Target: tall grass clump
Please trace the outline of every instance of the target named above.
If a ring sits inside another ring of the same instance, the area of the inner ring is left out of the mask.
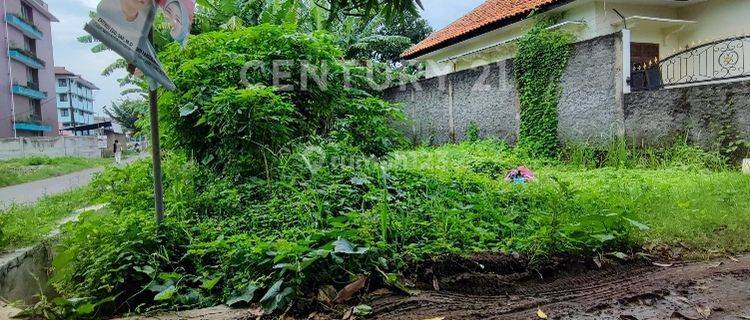
[[[721,171],[729,168],[727,161],[719,152],[707,151],[689,144],[684,140],[680,140],[666,148],[648,147],[643,147],[630,144],[623,138],[613,138],[606,145],[597,147],[586,143],[568,143],[562,149],[560,160],[564,163],[576,167],[589,169],[607,167],[629,169],[652,169],[681,168],[687,170],[702,170]]]

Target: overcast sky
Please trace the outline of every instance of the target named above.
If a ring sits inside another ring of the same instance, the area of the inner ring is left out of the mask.
[[[90,51],[91,45],[78,43],[75,39],[85,33],[82,29],[88,18],[88,13],[94,10],[99,0],[45,0],[49,5],[51,12],[61,21],[53,24],[52,29],[55,66],[63,66],[75,73],[80,74],[86,79],[97,85],[101,90],[95,93],[95,110],[101,114],[103,107],[108,105],[112,102],[120,99],[120,89],[116,79],[122,76],[122,72],[106,78],[100,75],[102,69],[116,59],[116,54],[109,52],[95,54]],[[422,13],[435,30],[444,27],[483,2],[485,0],[422,0],[426,10]]]

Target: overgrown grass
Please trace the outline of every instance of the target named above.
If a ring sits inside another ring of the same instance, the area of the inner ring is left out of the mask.
[[[538,264],[554,254],[586,255],[636,250],[643,246],[682,243],[698,255],[744,252],[749,249],[745,240],[750,236],[750,177],[715,163],[715,156],[684,145],[656,153],[647,161],[627,147],[613,152],[595,150],[573,162],[568,152],[560,160],[530,158],[522,151],[491,140],[397,152],[380,161],[372,160],[341,144],[306,145],[280,158],[270,180],[255,179],[239,182],[215,176],[197,164],[174,155],[165,162],[167,221],[161,229],[153,224],[150,167],[146,160],[124,169],[111,168],[94,183],[95,193],[111,204],[111,213],[86,215],[81,222],[67,229],[54,282],[64,297],[94,297],[89,303],[114,300],[101,305],[108,312],[122,312],[138,305],[155,308],[210,305],[225,302],[259,301],[268,311],[279,310],[301,295],[312,293],[322,285],[342,286],[360,274],[379,276],[391,283],[409,262],[448,253],[515,252],[531,255]],[[537,181],[521,185],[508,183],[504,178],[509,169],[524,165],[537,172]]]
[[[505,183],[499,180],[512,166],[527,165],[540,175],[540,184],[553,177],[566,181],[573,192],[584,198],[580,203],[588,203],[586,211],[607,213],[613,209],[649,226],[649,230],[638,234],[636,243],[650,247],[664,245],[684,247],[687,258],[706,258],[726,254],[735,254],[750,251],[750,207],[750,176],[741,174],[736,168],[728,167],[718,154],[708,153],[687,145],[679,144],[665,150],[631,148],[617,140],[603,150],[584,146],[569,147],[563,155],[561,161],[546,159],[529,159],[501,143],[483,142],[422,149],[395,153],[391,165],[443,177],[468,177],[485,181],[491,188],[496,183]]]
[[[72,214],[75,210],[86,207],[93,198],[90,189],[82,188],[56,195],[46,197],[32,205],[14,205],[4,211],[0,211],[0,252],[19,248],[37,243],[45,237],[56,228],[60,220]]]
[[[14,185],[61,175],[111,163],[111,159],[107,159],[95,158],[97,159],[74,157],[56,157],[35,156],[31,157],[0,161],[0,187]]]

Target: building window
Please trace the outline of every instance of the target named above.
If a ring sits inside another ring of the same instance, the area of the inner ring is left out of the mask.
[[[26,21],[34,23],[33,22],[33,10],[31,6],[24,2],[21,2],[21,15]]]
[[[69,111],[66,109],[60,109],[60,116],[63,117],[68,117],[69,115]]]
[[[38,100],[33,99],[29,99],[30,105],[30,110],[31,118],[37,121],[41,121],[42,120],[41,109],[41,102]]]
[[[26,36],[24,36],[24,49],[36,55],[37,51],[36,44],[36,40],[33,39]]]
[[[67,102],[68,100],[68,95],[66,94],[60,94],[59,96],[59,100],[62,102]]]
[[[66,87],[67,85],[67,80],[65,79],[58,79],[58,86],[61,87]]]
[[[27,73],[27,81],[34,89],[38,89],[39,81],[39,79],[38,70],[28,67],[26,67]]]

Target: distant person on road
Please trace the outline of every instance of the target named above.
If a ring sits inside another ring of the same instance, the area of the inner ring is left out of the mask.
[[[113,145],[113,149],[116,163],[119,164],[121,163],[122,152],[121,147],[119,143],[119,140],[115,140]]]

